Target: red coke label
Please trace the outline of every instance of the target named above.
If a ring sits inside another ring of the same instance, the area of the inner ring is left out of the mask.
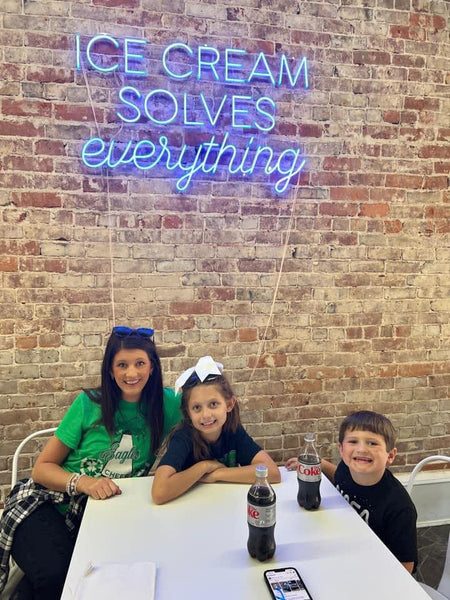
[[[248,502],[247,509],[247,520],[249,524],[258,527],[270,527],[274,525],[276,521],[276,510],[275,503],[271,505],[267,506],[256,506]]]
[[[320,463],[314,464],[301,463],[299,459],[297,470],[297,475],[298,479],[307,482],[317,482],[321,480],[321,467]]]

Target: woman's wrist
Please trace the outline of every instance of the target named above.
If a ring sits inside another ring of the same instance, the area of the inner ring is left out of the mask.
[[[79,494],[83,492],[79,488],[79,483],[81,478],[86,476],[82,473],[76,472],[72,473],[66,484],[66,493],[70,496],[74,496]]]

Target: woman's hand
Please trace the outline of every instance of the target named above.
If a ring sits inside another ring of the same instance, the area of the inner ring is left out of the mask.
[[[86,494],[97,500],[104,500],[115,495],[120,495],[122,492],[115,482],[108,478],[104,477],[100,478],[96,478],[85,475],[82,475],[77,484],[77,492]]]

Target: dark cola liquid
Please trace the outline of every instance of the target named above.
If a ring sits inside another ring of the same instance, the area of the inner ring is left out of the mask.
[[[274,535],[275,523],[275,507],[276,499],[275,492],[270,488],[253,486],[248,493],[247,497],[248,505],[248,521],[249,535],[247,545],[248,551],[251,557],[263,561],[272,558],[275,552],[276,546]],[[274,521],[272,525],[264,526],[265,523]],[[258,525],[251,523],[260,523]]]
[[[297,500],[299,505],[307,510],[313,510],[319,508],[321,502],[320,489],[321,470],[320,459],[318,463],[316,456],[308,457],[303,455],[299,457],[298,461],[299,461],[297,472],[298,484],[298,489]]]

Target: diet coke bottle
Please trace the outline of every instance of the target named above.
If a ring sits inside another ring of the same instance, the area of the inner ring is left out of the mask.
[[[321,461],[314,444],[315,440],[315,434],[309,433],[304,436],[305,445],[298,458],[297,474],[298,482],[298,494],[297,496],[298,504],[308,510],[319,508],[321,500],[320,492],[321,470]]]
[[[265,465],[258,465],[255,470],[256,476],[255,482],[251,487],[247,496],[247,519],[249,531],[249,536],[247,544],[248,551],[251,557],[256,558],[261,561],[272,558],[274,554],[276,546],[274,536],[274,531],[276,519],[276,496],[274,491],[267,480],[268,470]]]

